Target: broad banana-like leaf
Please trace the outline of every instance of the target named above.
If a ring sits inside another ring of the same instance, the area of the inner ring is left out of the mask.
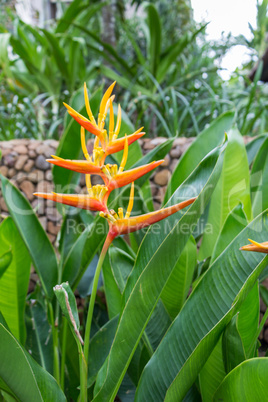
[[[256,281],[261,272],[267,264],[268,256],[264,257],[261,253],[244,253],[238,249],[250,238],[254,238],[261,243],[267,237],[268,217],[266,210],[246,227],[214,262],[192,293],[179,314],[172,324],[157,350],[145,368],[140,380],[136,400],[157,401],[167,401],[182,400],[192,385],[219,339],[222,332],[239,308]]]
[[[0,310],[4,317],[13,335],[23,343],[25,342],[26,336],[26,330],[24,321],[25,301],[29,285],[30,271],[30,257],[27,249],[11,217],[7,217],[2,223],[0,227],[0,253],[10,252],[10,248],[12,251],[13,257],[8,268],[0,279]]]
[[[193,170],[198,164],[213,148],[217,146],[223,141],[224,137],[224,133],[228,131],[231,127],[233,123],[234,117],[234,112],[226,112],[217,118],[209,127],[202,131],[191,145],[185,152],[180,159],[178,164],[173,173],[168,186],[163,204],[165,204],[170,196],[171,196],[180,184],[190,175]]]
[[[268,207],[268,146],[268,139],[267,137],[261,146],[256,156],[252,167],[251,176],[251,184],[252,204],[253,216],[256,216]]]
[[[193,276],[197,261],[197,253],[196,244],[194,238],[191,236],[186,245],[179,259],[176,264],[170,277],[161,295],[161,299],[163,302],[168,312],[173,320],[179,312],[183,305],[189,292],[190,287],[192,282]]]
[[[213,401],[235,402],[240,401],[265,401],[267,398],[267,387],[268,365],[268,358],[253,358],[242,363],[229,373],[225,378],[214,395]]]
[[[228,132],[228,145],[225,153],[222,173],[212,196],[209,211],[208,220],[206,226],[207,230],[205,230],[199,252],[199,259],[203,259],[211,256],[218,237],[221,230],[228,215],[234,207],[240,203],[242,203],[244,207],[244,211],[249,221],[252,215],[251,208],[250,190],[249,183],[249,171],[247,157],[245,147],[242,136],[237,129],[233,129]]]
[[[40,402],[56,400],[60,402],[66,401],[65,396],[53,377],[40,366],[36,362],[11,333],[8,328],[0,313],[0,336],[1,340],[0,345],[0,358],[1,362],[0,369],[0,378],[12,392],[18,400],[30,402]]]
[[[55,251],[37,217],[28,201],[12,183],[3,176],[1,176],[2,188],[2,193],[9,211],[26,246],[30,254],[34,266],[42,284],[44,291],[49,298],[53,298],[53,286],[55,286],[58,280],[58,266]]]

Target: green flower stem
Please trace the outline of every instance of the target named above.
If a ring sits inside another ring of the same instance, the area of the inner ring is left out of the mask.
[[[86,362],[81,343],[78,341],[77,341],[79,356],[80,379],[80,391],[79,402],[87,402],[88,398],[87,397],[87,362]]]
[[[64,391],[65,373],[65,364],[66,354],[67,330],[68,322],[64,316],[63,319],[62,335],[61,352],[61,357],[60,376],[60,384],[63,391]]]
[[[95,275],[94,277],[92,290],[90,300],[87,317],[86,324],[85,332],[84,345],[84,354],[86,362],[88,363],[89,348],[90,338],[90,333],[94,307],[96,297],[98,282],[103,262],[106,255],[106,253],[113,239],[111,235],[108,233],[102,249],[96,269]]]
[[[48,306],[50,317],[52,329],[53,350],[53,373],[54,377],[59,385],[60,385],[60,368],[59,359],[58,340],[58,329],[55,325],[53,307],[51,302],[48,302]]]

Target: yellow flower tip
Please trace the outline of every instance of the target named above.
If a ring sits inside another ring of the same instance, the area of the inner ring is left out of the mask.
[[[126,164],[128,156],[128,139],[126,134],[125,137],[124,150],[123,155],[119,169],[119,173],[122,173]]]
[[[248,241],[249,241],[254,245],[261,247],[263,246],[259,243],[251,239],[248,239]]]
[[[110,97],[116,82],[115,80],[108,88],[104,94],[102,99],[101,102],[99,112],[100,115],[103,115],[105,111],[106,107],[106,105]]]
[[[125,218],[129,218],[132,210],[133,209],[134,199],[134,182],[132,182],[131,187],[129,201],[126,214],[125,213]]]

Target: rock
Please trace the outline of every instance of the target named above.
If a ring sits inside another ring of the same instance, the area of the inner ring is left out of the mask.
[[[8,170],[7,166],[1,166],[0,168],[0,172],[3,176],[7,176],[8,172]]]
[[[55,149],[58,147],[59,142],[57,140],[51,139],[47,139],[49,140],[45,140],[44,143],[49,146],[50,146]]]
[[[15,164],[15,169],[19,171],[22,169],[25,163],[28,159],[28,155],[19,155]]]
[[[13,168],[9,168],[11,169],[8,169],[8,178],[13,178],[15,176],[16,172],[17,171]]]
[[[57,235],[60,229],[61,229],[61,225],[54,225],[54,223],[50,221],[49,220],[47,228],[49,233],[51,233],[53,235]]]
[[[14,180],[19,184],[23,182],[23,181],[27,179],[27,177],[25,173],[23,172],[18,172],[16,176],[13,177]]]
[[[45,212],[45,200],[41,198],[37,197],[34,196],[34,199],[32,203],[32,207],[34,210],[38,215],[43,215]]]
[[[35,165],[38,169],[42,170],[46,170],[50,168],[50,164],[46,161],[46,158],[42,155],[38,155],[38,156],[35,161]]]
[[[159,137],[155,138],[150,141],[151,143],[152,144],[156,146],[164,143],[167,141],[167,138],[163,137]]]
[[[49,233],[47,233],[49,239],[52,244],[55,242],[56,238],[56,236]]]
[[[164,167],[168,167],[170,163],[171,158],[169,158],[171,157],[167,154],[164,159],[164,162],[159,166]]]
[[[39,181],[36,188],[36,192],[43,192],[48,193],[52,191],[53,190],[53,186],[52,183],[44,180],[40,181]]]
[[[24,145],[28,145],[29,140],[24,138],[22,139],[14,139],[11,141],[12,143],[13,148],[15,144],[17,146]]]
[[[39,222],[40,222],[42,226],[45,231],[47,230],[47,218],[48,217],[44,216],[39,218]]]
[[[23,169],[25,172],[30,172],[34,165],[34,161],[30,159],[29,159],[24,166]]]
[[[39,140],[31,140],[31,141],[28,146],[28,149],[31,150],[35,150],[41,143],[41,141]]]
[[[14,166],[16,162],[17,157],[17,153],[12,152],[10,153],[3,158],[3,164],[9,167],[14,167]]]
[[[54,153],[54,149],[53,149],[47,145],[46,144],[42,144],[38,146],[37,146],[36,150],[37,154],[42,155],[43,155],[47,158],[50,158],[52,153]]]
[[[159,187],[156,195],[154,198],[154,200],[162,204],[166,190],[167,186],[162,186],[164,187]]]
[[[27,178],[34,183],[41,182],[43,179],[44,181],[44,172],[36,169],[34,170],[28,174]]]
[[[29,157],[31,158],[35,158],[36,156],[36,152],[35,151],[30,149],[28,152]]]
[[[34,190],[34,186],[32,182],[27,180],[25,180],[20,184],[20,188],[23,192],[28,200],[31,201],[34,199],[34,194],[33,196]]]
[[[171,175],[171,174],[168,169],[163,169],[155,174],[154,178],[154,182],[158,185],[162,186],[167,185],[168,182]]]
[[[173,158],[178,158],[182,155],[182,151],[180,146],[177,146],[170,151],[170,156]]]
[[[145,150],[151,150],[155,148],[155,145],[151,142],[145,142],[143,148]]]
[[[174,147],[179,146],[180,146],[184,145],[187,140],[185,137],[178,137],[180,138],[176,138],[173,143],[173,145]]]
[[[27,147],[25,145],[21,144],[22,145],[18,145],[14,147],[14,151],[18,153],[19,154],[27,154],[28,152]]]
[[[161,204],[157,201],[155,201],[153,202],[154,208],[155,210],[159,210],[161,208]]]
[[[9,141],[4,141],[0,143],[2,144],[1,145],[0,149],[8,149],[12,150],[13,148],[13,146],[11,142]]]
[[[49,181],[52,181],[53,179],[52,171],[51,170],[47,170],[45,173],[45,179]]]
[[[8,212],[8,209],[3,198],[0,198],[0,205],[1,213],[3,211]]]
[[[169,167],[171,168],[169,169],[173,172],[175,169],[178,163],[178,160],[177,159],[173,159]]]
[[[58,209],[54,208],[48,207],[50,208],[46,208],[46,215],[48,219],[49,220],[53,222],[59,222],[61,220],[61,216],[57,210]]]

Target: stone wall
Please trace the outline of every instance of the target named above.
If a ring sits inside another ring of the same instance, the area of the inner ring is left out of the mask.
[[[0,142],[0,148],[2,152],[2,159],[0,163],[0,173],[12,181],[24,194],[31,204],[39,218],[42,225],[47,232],[50,239],[53,243],[60,228],[61,220],[61,215],[59,214],[53,201],[37,198],[32,194],[35,192],[49,192],[53,191],[53,186],[51,165],[45,160],[55,153],[59,142],[52,140],[45,140],[45,141],[22,139],[17,139],[5,142]],[[179,158],[191,143],[193,139],[179,138],[174,141],[172,149],[165,159],[164,163],[153,172],[151,179],[152,191],[155,208],[160,206],[170,175],[176,165]],[[140,140],[140,144],[145,154],[158,145],[166,141],[164,137],[163,138],[147,139]],[[8,213],[8,209],[5,203],[0,190],[0,214],[5,217]],[[81,175],[79,186],[77,188],[77,193],[86,193],[85,180],[85,176]],[[91,142],[88,147],[93,147]]]

